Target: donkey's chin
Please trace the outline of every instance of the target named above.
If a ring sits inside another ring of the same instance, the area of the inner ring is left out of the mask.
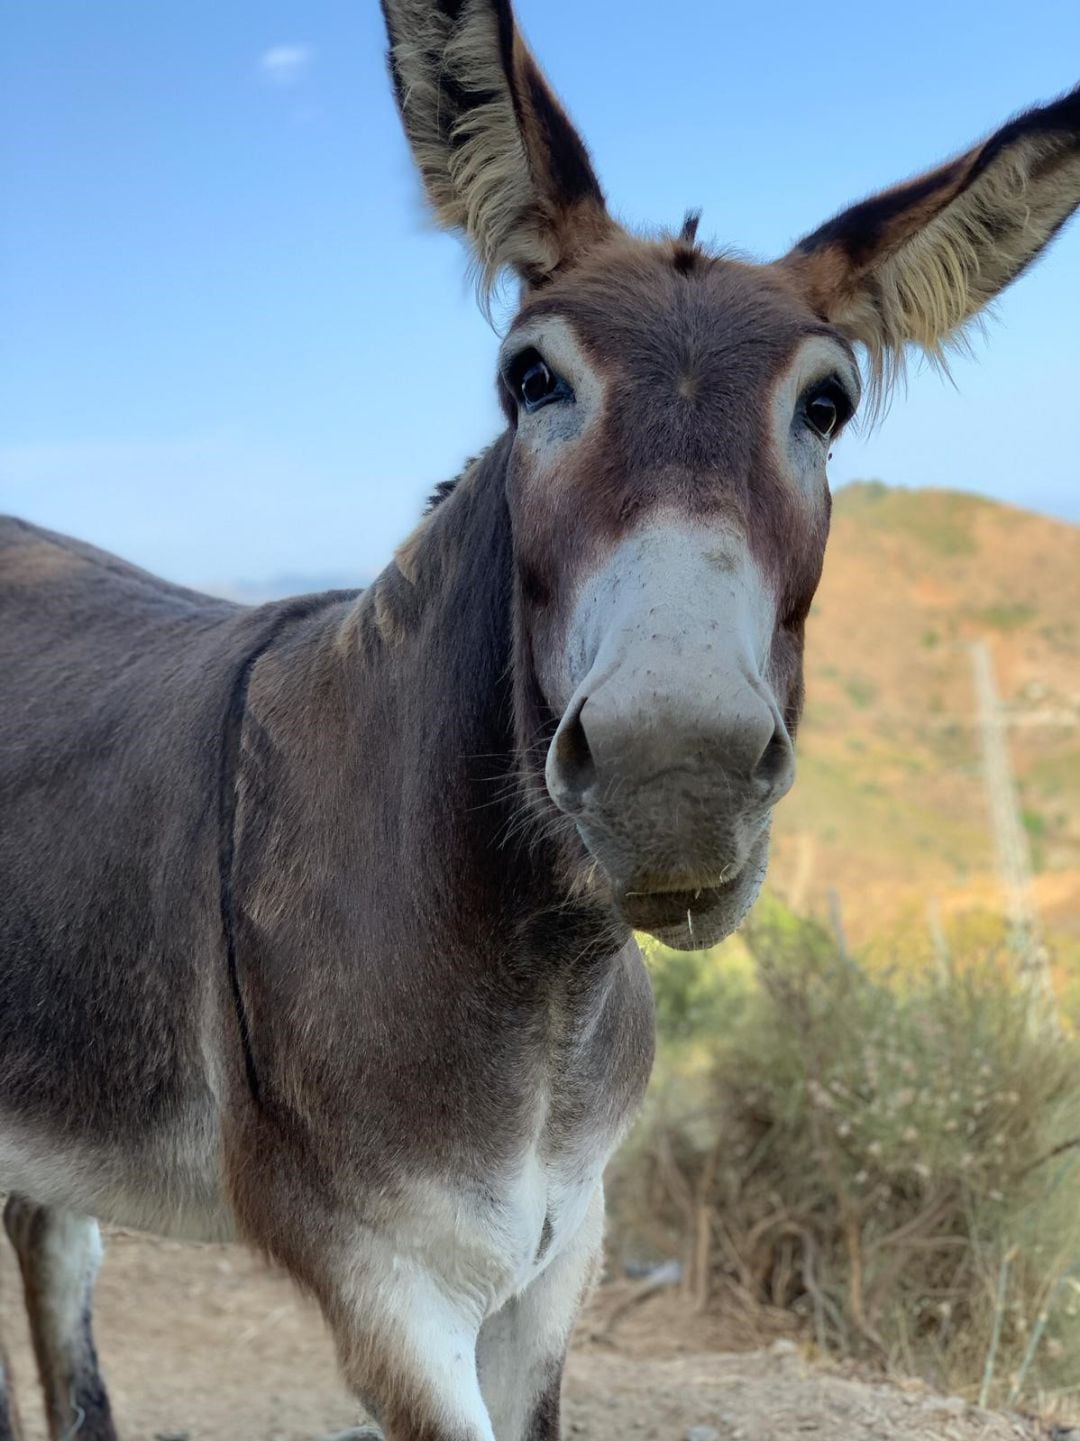
[[[635,929],[646,932],[665,945],[677,950],[700,950],[717,944],[738,928],[756,900],[766,874],[770,837],[766,831],[753,846],[736,876],[711,885],[624,894],[617,903],[621,918]]]

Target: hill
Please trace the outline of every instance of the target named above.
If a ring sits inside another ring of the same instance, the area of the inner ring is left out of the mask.
[[[1034,865],[1036,899],[1047,926],[1080,938],[1080,528],[972,495],[938,490],[902,490],[867,481],[838,492],[823,581],[808,624],[806,718],[799,739],[800,772],[794,791],[780,808],[772,882],[781,895],[799,910],[824,912],[830,888],[839,894],[848,931],[857,940],[907,916],[925,916],[928,898],[935,898],[946,916],[976,909],[1001,910],[981,758],[970,644],[982,638],[990,647]]]

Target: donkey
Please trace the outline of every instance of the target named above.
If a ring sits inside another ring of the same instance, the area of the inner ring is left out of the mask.
[[[859,345],[878,394],[914,344],[934,356],[1040,252],[1080,202],[1080,91],[1020,117],[954,161],[843,212],[772,264],[750,264],[700,246],[692,219],[675,235],[638,239],[611,218],[585,148],[524,44],[507,0],[384,0],[391,75],[406,133],[436,217],[468,238],[483,288],[510,270],[522,289],[498,362],[504,433],[450,485],[371,587],[243,608],[178,588],[84,544],[11,520],[0,529],[0,798],[0,1169],[53,1436],[108,1441],[115,1433],[90,1331],[91,1290],[102,1251],[96,1218],[180,1237],[244,1240],[286,1269],[323,1307],[349,1386],[391,1441],[554,1441],[567,1337],[601,1254],[603,1169],[643,1095],[654,1049],[651,993],[632,928],[679,947],[708,946],[740,923],[765,874],[771,810],[792,783],[806,616],[820,575],[829,520],[828,451],[860,402]],[[16,1434],[12,1397],[0,1395],[0,1436]]]

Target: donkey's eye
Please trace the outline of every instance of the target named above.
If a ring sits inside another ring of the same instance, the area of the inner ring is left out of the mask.
[[[837,427],[839,418],[837,407],[832,397],[828,396],[818,396],[809,404],[807,412],[809,420],[815,429],[824,437],[831,437]]]
[[[572,392],[568,384],[552,370],[535,351],[527,351],[514,363],[507,378],[508,384],[515,397],[527,412],[532,412],[551,402],[572,398]]]
[[[808,424],[825,440],[831,439],[850,417],[853,409],[851,402],[846,393],[836,382],[830,381],[813,389],[804,401],[804,411]]]

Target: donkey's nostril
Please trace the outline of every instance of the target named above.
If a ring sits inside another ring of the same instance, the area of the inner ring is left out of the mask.
[[[790,737],[782,721],[778,721],[771,737],[760,757],[754,771],[754,779],[771,802],[780,798],[790,787],[794,778],[794,754]]]
[[[571,813],[581,809],[585,793],[595,780],[596,767],[582,721],[582,714],[586,702],[582,701],[573,713],[564,716],[552,745],[547,764],[547,781],[549,790],[558,807]]]

